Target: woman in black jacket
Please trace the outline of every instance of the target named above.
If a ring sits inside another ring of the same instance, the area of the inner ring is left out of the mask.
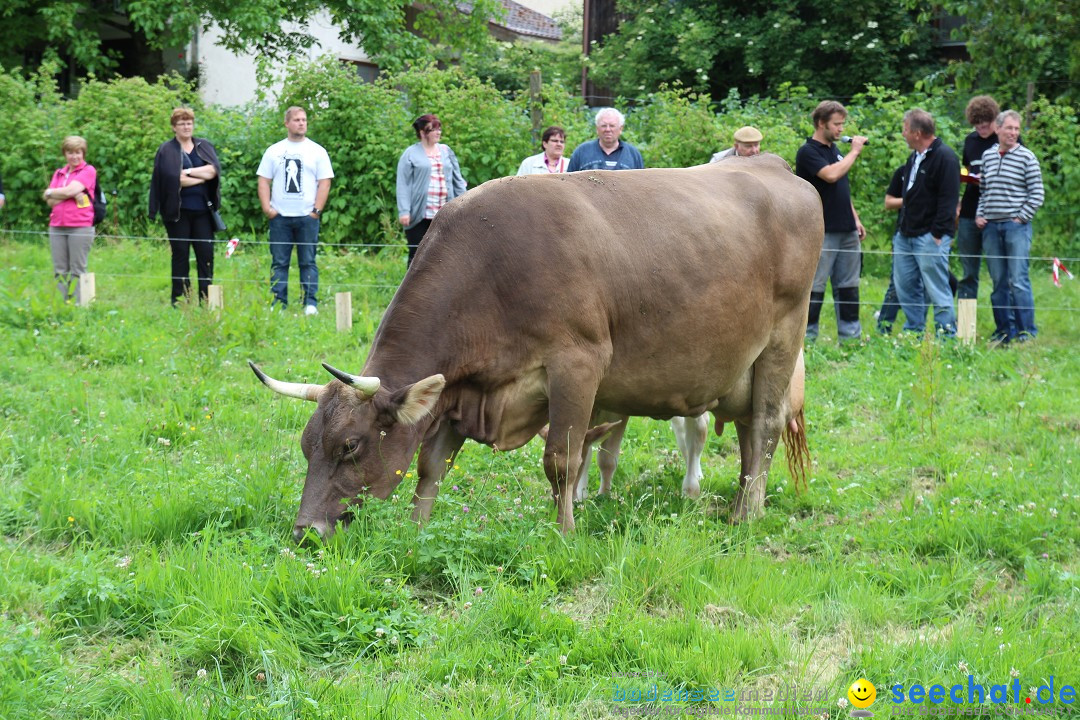
[[[211,211],[220,208],[220,164],[213,146],[208,140],[193,137],[194,115],[190,109],[178,108],[172,112],[171,124],[176,137],[160,145],[155,158],[149,197],[149,215],[152,220],[160,212],[169,239],[172,252],[172,276],[171,303],[175,307],[180,298],[190,296],[190,280],[189,247],[195,252],[200,302],[206,298],[213,276],[213,225]]]

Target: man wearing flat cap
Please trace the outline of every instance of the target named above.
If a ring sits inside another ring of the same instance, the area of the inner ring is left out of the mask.
[[[734,142],[732,147],[712,155],[710,162],[714,163],[731,156],[749,157],[760,154],[760,146],[763,136],[759,130],[751,126],[744,126],[736,131],[733,135]]]

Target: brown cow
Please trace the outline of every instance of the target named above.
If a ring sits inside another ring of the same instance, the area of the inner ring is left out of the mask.
[[[426,520],[448,465],[466,438],[505,450],[519,447],[550,423],[543,460],[563,532],[574,530],[573,492],[592,411],[663,418],[698,415],[706,410],[736,419],[743,463],[733,517],[743,519],[762,512],[768,469],[789,412],[788,388],[802,344],[811,283],[824,235],[819,194],[776,156],[764,155],[691,168],[513,177],[490,181],[446,205],[439,213],[378,328],[361,376],[328,369],[338,378],[323,386],[275,382],[256,369],[259,378],[278,392],[319,402],[300,442],[309,465],[294,534],[300,539],[309,528],[327,536],[345,515],[343,502],[361,495],[388,498],[420,448],[413,517]]]

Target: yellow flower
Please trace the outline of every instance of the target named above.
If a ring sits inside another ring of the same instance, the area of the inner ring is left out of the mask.
[[[70,524],[73,524],[75,522],[75,518],[72,516],[68,516],[68,518],[67,519]]]

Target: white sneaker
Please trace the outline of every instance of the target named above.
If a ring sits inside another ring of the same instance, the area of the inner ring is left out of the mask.
[[[313,305],[306,305],[304,309],[304,314],[309,316],[313,315],[318,314],[318,310],[317,306]]]

